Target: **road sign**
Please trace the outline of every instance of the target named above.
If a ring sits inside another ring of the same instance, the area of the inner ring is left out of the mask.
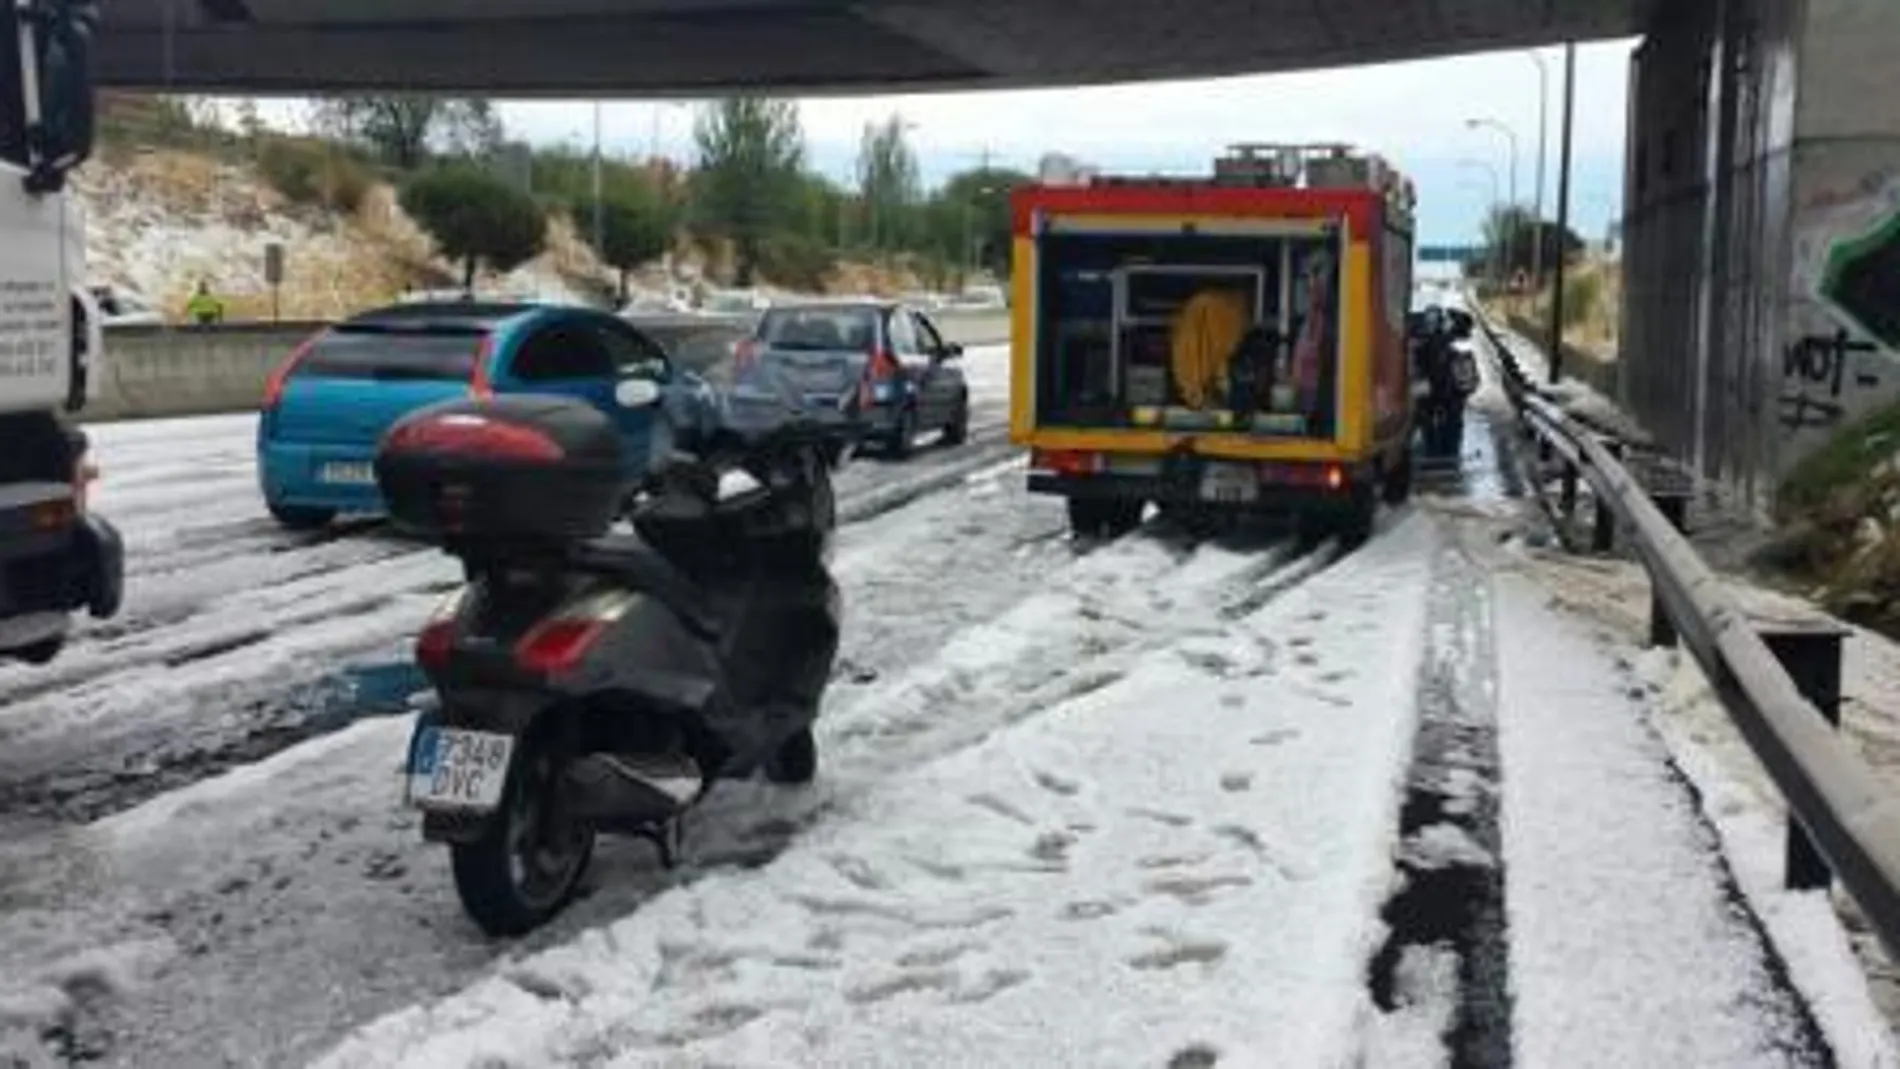
[[[1419,246],[1417,258],[1420,262],[1431,263],[1464,263],[1483,258],[1487,252],[1485,246],[1477,245],[1453,246],[1449,245],[1433,246]]]

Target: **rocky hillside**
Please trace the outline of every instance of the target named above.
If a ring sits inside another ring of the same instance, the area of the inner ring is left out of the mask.
[[[286,279],[280,295],[283,318],[329,318],[391,300],[406,291],[459,287],[460,272],[434,255],[430,240],[400,208],[394,187],[373,183],[353,213],[293,202],[275,190],[252,165],[212,154],[157,148],[113,151],[87,164],[75,182],[86,212],[89,280],[128,291],[177,319],[199,279],[208,280],[234,319],[271,317],[273,296],[264,274],[265,248],[274,241],[285,247]],[[597,299],[612,293],[613,274],[600,263],[566,216],[552,219],[547,251],[534,261],[506,275],[478,279],[481,291],[550,299]],[[678,285],[692,286],[703,275],[707,257],[695,248],[681,248],[666,267],[654,263],[633,278],[634,288],[662,294]],[[833,290],[895,292],[918,286],[909,274],[840,264]]]

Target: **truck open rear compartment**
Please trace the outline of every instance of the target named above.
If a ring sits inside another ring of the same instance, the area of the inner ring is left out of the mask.
[[[1286,173],[1234,174],[1212,180],[1130,179],[1083,186],[1031,186],[1016,195],[1019,315],[1015,327],[1012,438],[1031,448],[1029,489],[1066,497],[1075,530],[1114,534],[1135,526],[1149,503],[1203,522],[1211,515],[1264,515],[1364,536],[1380,496],[1402,497],[1410,412],[1393,402],[1404,393],[1403,319],[1410,288],[1409,190],[1372,167],[1335,167],[1323,181],[1366,181],[1347,189],[1294,188]],[[1361,163],[1328,150],[1320,163]],[[1380,211],[1404,202],[1406,213]]]

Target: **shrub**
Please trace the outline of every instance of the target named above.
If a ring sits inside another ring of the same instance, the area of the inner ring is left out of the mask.
[[[463,265],[463,287],[472,289],[477,263],[484,262],[496,272],[507,272],[534,258],[545,248],[547,225],[546,211],[527,193],[479,171],[461,166],[435,171],[412,180],[401,192],[400,205],[434,240],[442,256]]]
[[[359,208],[375,181],[370,172],[350,156],[320,142],[280,137],[268,137],[261,142],[258,158],[258,167],[265,180],[282,195],[294,203],[352,212]]]

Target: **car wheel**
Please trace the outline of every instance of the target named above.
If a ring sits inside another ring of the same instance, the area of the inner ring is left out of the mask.
[[[306,531],[323,529],[336,517],[336,510],[283,505],[275,503],[266,503],[270,514],[279,524],[291,530]]]
[[[915,440],[918,433],[918,416],[915,407],[907,407],[900,414],[897,427],[892,433],[888,446],[890,454],[897,459],[908,459],[914,451]]]
[[[951,446],[960,445],[967,441],[969,428],[969,405],[967,393],[959,401],[954,419],[945,428],[943,434],[943,444]]]

